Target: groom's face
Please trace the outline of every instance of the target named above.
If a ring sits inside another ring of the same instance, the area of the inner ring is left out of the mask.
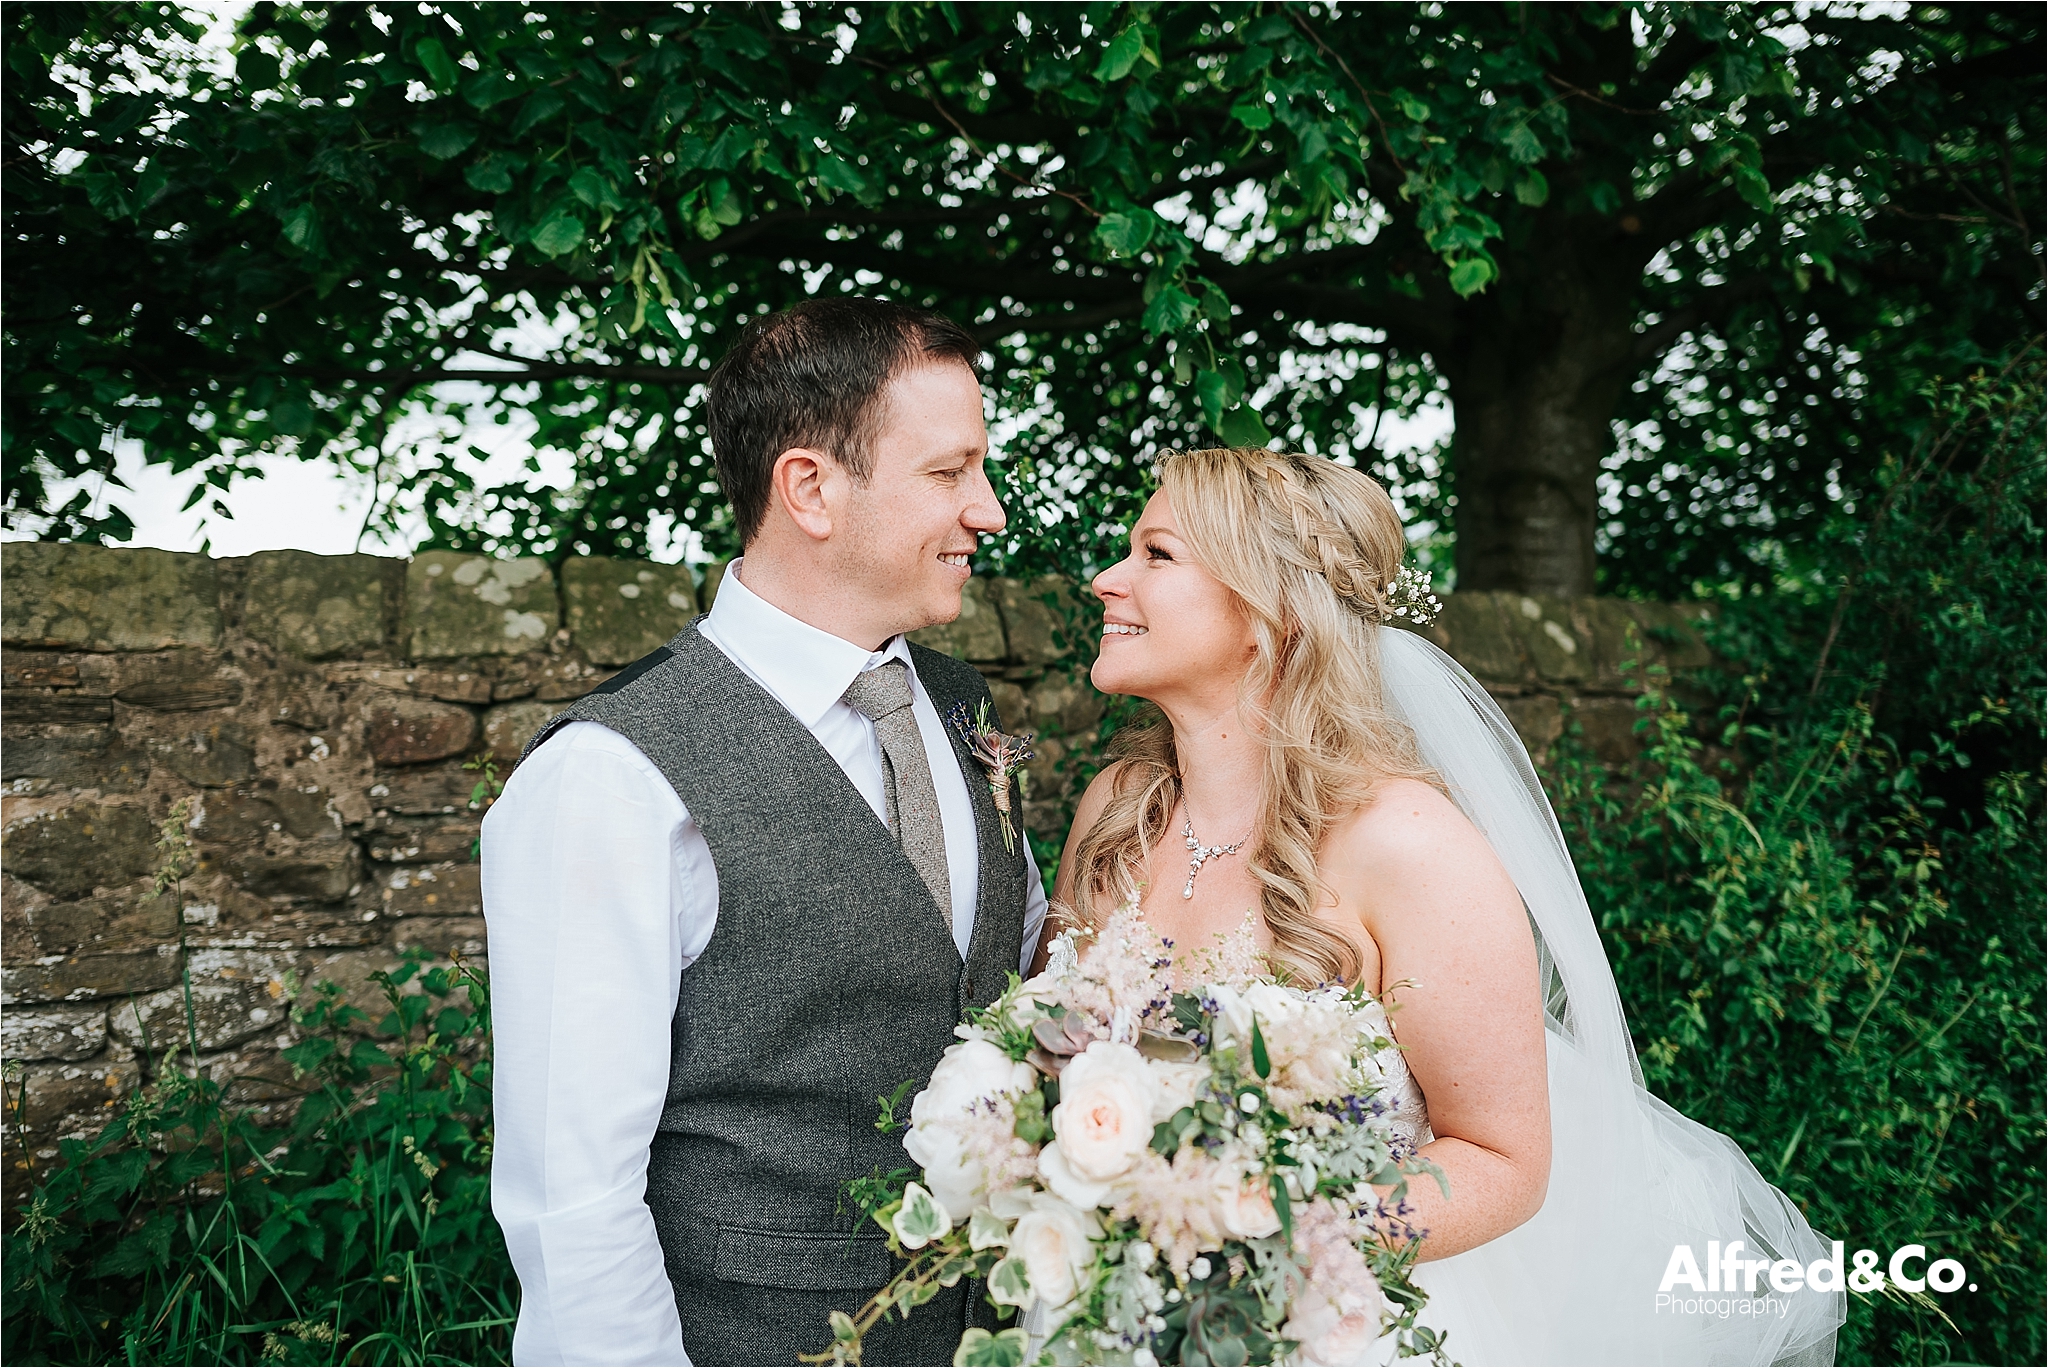
[[[947,362],[916,365],[893,378],[882,395],[869,480],[846,486],[843,522],[847,535],[836,565],[849,587],[882,616],[887,635],[956,619],[961,611],[961,593],[979,537],[1001,531],[1007,520],[983,469],[989,449],[979,384],[967,366]]]

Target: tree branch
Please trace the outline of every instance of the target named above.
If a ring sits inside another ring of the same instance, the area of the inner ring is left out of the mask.
[[[1771,294],[1778,277],[1775,273],[1758,272],[1704,291],[1689,305],[1671,314],[1636,337],[1629,353],[1630,359],[1639,366],[1652,361],[1683,334],[1724,319],[1742,304]]]

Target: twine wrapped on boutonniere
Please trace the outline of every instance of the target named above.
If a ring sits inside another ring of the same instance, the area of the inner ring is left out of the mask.
[[[1035,757],[1032,734],[1013,736],[998,731],[989,717],[990,705],[982,701],[971,721],[964,703],[956,703],[948,710],[947,719],[958,731],[970,750],[986,771],[991,795],[999,816],[1006,852],[1014,853],[1016,836],[1011,817],[1012,778],[1020,767]]]

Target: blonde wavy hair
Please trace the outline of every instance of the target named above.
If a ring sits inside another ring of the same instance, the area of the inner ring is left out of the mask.
[[[1159,463],[1160,487],[1174,508],[1182,537],[1203,567],[1236,596],[1252,627],[1257,654],[1241,685],[1241,707],[1265,741],[1265,760],[1247,867],[1259,885],[1276,968],[1301,982],[1353,982],[1362,969],[1357,946],[1314,916],[1329,894],[1318,873],[1316,854],[1331,821],[1357,810],[1387,779],[1412,778],[1442,786],[1419,756],[1412,730],[1385,709],[1377,637],[1392,608],[1387,596],[1407,549],[1398,516],[1385,490],[1365,473],[1317,457],[1258,449],[1218,449],[1166,454]],[[1116,768],[1110,802],[1075,852],[1071,920],[1096,925],[1138,887],[1154,845],[1169,837],[1168,823],[1181,797],[1180,769],[1171,726],[1152,714],[1120,732],[1110,748]]]

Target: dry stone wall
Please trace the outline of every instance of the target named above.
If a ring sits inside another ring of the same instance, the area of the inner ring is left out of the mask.
[[[11,542],[0,549],[0,617],[5,617],[0,742],[5,794],[0,850],[0,1050],[8,1075],[5,1172],[17,1172],[17,1129],[42,1153],[60,1136],[90,1134],[186,1033],[182,977],[189,972],[202,1064],[255,1104],[289,1104],[294,1084],[277,1051],[293,1042],[287,984],[329,980],[381,1015],[381,990],[365,978],[411,947],[483,961],[486,951],[475,849],[482,812],[471,796],[488,765],[502,778],[534,732],[561,708],[678,631],[715,594],[721,571],[591,558],[548,563],[433,552],[407,560],[281,552],[225,560],[155,551]],[[1631,632],[1676,669],[1706,661],[1687,611],[1655,605],[1456,594],[1430,635],[1488,684],[1538,754],[1574,715],[1597,750],[1618,761],[1632,751]],[[1071,663],[1095,619],[1063,581],[974,580],[959,620],[918,636],[984,672],[1007,725],[1040,733],[1024,815],[1032,830],[1057,840],[1071,808],[1075,774],[1098,747],[1105,701]],[[189,800],[200,867],[185,885],[182,919],[173,899],[149,897],[159,824],[178,800]]]

